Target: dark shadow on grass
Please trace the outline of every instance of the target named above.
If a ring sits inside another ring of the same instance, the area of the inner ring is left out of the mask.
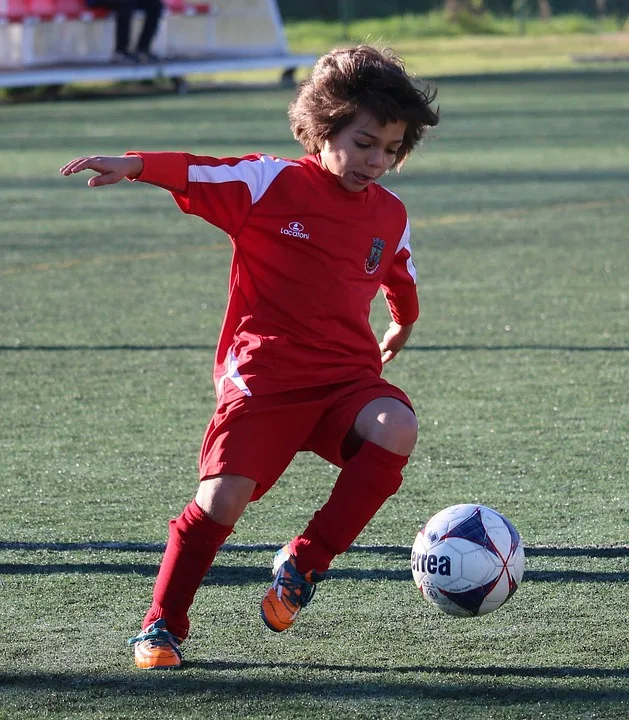
[[[303,154],[295,144],[284,136],[266,135],[256,132],[260,128],[248,128],[240,114],[238,127],[242,132],[251,129],[251,135],[255,134],[255,143],[240,135],[236,137],[223,133],[212,138],[213,145],[221,147],[227,153],[229,148],[233,148],[239,153],[244,153],[248,147],[251,152],[260,152],[260,148],[266,148],[268,153],[291,157],[299,157]],[[19,148],[24,152],[32,152],[48,148],[50,144],[50,138],[31,134],[27,139],[19,138]],[[177,150],[181,143],[163,133],[156,136],[151,145],[156,150],[170,151]],[[70,153],[76,152],[77,146],[77,138],[69,135],[55,138],[55,150],[59,152],[66,151]],[[138,146],[137,135],[130,134],[117,136],[117,145],[122,148]],[[194,144],[200,146],[207,143],[207,135],[200,131],[186,137],[186,142],[190,147]],[[0,151],[15,149],[16,141],[11,138],[0,139]],[[160,118],[157,122],[169,122],[168,118]],[[76,190],[76,185],[68,182],[68,188],[72,185]],[[193,118],[187,118],[187,122],[192,123]],[[281,113],[272,113],[281,118]]]
[[[587,83],[588,94],[610,92],[609,86],[624,88],[629,72],[615,63],[607,68],[565,71],[550,69],[470,74],[448,74],[425,78],[429,84],[443,89],[448,85],[460,85],[507,84],[511,90],[517,84],[554,84],[553,95],[564,93],[569,94],[577,90],[582,91],[583,83]],[[112,98],[123,105],[117,112],[147,112],[141,101],[164,97],[174,97],[171,83],[161,79],[148,82],[126,81],[113,81],[106,86],[85,86],[69,84],[52,100],[43,93],[27,93],[22,99],[22,103],[48,104],[54,102],[55,106],[75,103],[80,109],[82,102],[104,102],[111,104]],[[273,93],[286,95],[286,104],[293,97],[294,89],[285,87],[279,82],[260,82],[191,82],[187,91],[187,95],[241,95],[247,98],[251,95]],[[0,99],[0,105],[21,105],[18,99]],[[197,113],[200,121],[207,121],[207,111],[203,106]],[[235,120],[241,120],[241,116],[236,116]],[[169,112],[163,108],[159,112]],[[261,106],[258,102],[256,109]],[[278,79],[280,74],[278,65]]]
[[[556,93],[573,94],[575,87],[581,89],[584,82],[590,83],[589,88],[592,92],[608,92],[609,90],[605,85],[605,80],[615,85],[623,86],[629,76],[629,71],[613,67],[606,69],[576,71],[548,70],[518,71],[499,73],[459,74],[441,75],[433,81],[440,84],[449,83],[467,85],[475,85],[487,83],[507,83],[511,88],[514,83],[557,83]]]
[[[190,350],[215,351],[217,346],[206,344],[188,344],[166,345],[140,345],[119,344],[115,345],[22,345],[16,346],[0,345],[0,351],[13,352],[82,352],[89,351],[93,352],[124,351],[142,352],[157,351],[185,351]]]
[[[419,346],[407,345],[403,350],[408,351],[428,352],[433,351],[487,351],[491,352],[496,351],[556,351],[579,352],[604,352],[629,351],[629,346],[588,346],[566,345],[540,344],[496,345],[482,345],[463,344],[459,345],[439,345]]]
[[[303,670],[327,672],[345,672],[373,674],[418,674],[423,673],[445,675],[455,673],[484,677],[507,677],[558,678],[572,677],[601,678],[629,678],[629,668],[595,668],[555,667],[526,667],[522,666],[510,667],[454,667],[422,665],[384,667],[380,666],[285,662],[269,664],[252,661],[229,661],[211,660],[186,662],[186,667],[220,671],[241,670],[251,670],[267,667],[296,671]]]
[[[157,572],[157,565],[122,563],[51,563],[47,564],[25,563],[0,563],[0,576],[17,575],[93,574],[132,575],[154,577]],[[231,586],[242,586],[250,584],[267,584],[271,577],[269,566],[227,566],[216,564],[211,569],[204,581],[208,585]],[[616,583],[629,582],[629,572],[606,572],[567,570],[553,570],[549,571],[525,571],[524,582],[568,582],[591,583]],[[408,582],[410,577],[410,564],[408,569],[361,569],[357,568],[331,569],[328,576],[333,580],[345,580],[401,582]]]
[[[522,184],[526,185],[546,183],[550,185],[567,184],[598,183],[607,181],[622,183],[629,181],[629,171],[606,169],[586,171],[546,171],[542,170],[526,171],[510,171],[436,172],[426,173],[419,170],[409,170],[394,177],[391,186],[418,185],[425,184],[433,187],[462,185],[466,187],[481,186],[504,186]],[[459,145],[466,146],[473,143],[477,146],[479,142],[478,133],[468,138],[443,139],[440,143],[446,145]],[[486,138],[487,144],[495,144],[498,139],[494,136]],[[558,131],[556,137],[565,138],[565,132]],[[548,209],[548,205],[540,205],[535,209],[540,210]],[[545,144],[552,145],[554,138],[548,137]],[[509,137],[503,137],[503,142],[512,139]],[[583,137],[588,137],[591,133],[584,132]],[[536,145],[542,144],[537,140]]]
[[[546,120],[564,120],[571,122],[571,129],[574,130],[573,115],[563,107],[547,108],[536,107],[531,109],[521,108],[514,110],[512,106],[508,105],[502,108],[491,107],[486,110],[466,107],[452,107],[448,109],[447,120],[450,123],[458,121],[464,122],[468,128],[472,122],[504,117],[512,119],[516,115],[519,121],[528,118],[539,121]],[[626,109],[622,107],[614,107],[605,109],[605,119],[612,118],[626,119]],[[583,117],[583,122],[594,121],[600,123],[601,111],[597,108],[593,108],[589,111],[585,111],[583,115],[579,114],[579,118]],[[546,126],[538,134],[539,124],[534,124],[531,134],[536,138],[541,135],[545,137],[548,130]]]
[[[235,664],[206,662],[187,665],[189,669],[176,672],[137,673],[130,675],[90,675],[68,672],[0,672],[0,687],[28,693],[30,698],[41,694],[43,703],[51,691],[84,695],[86,702],[109,693],[141,702],[143,698],[202,695],[205,702],[224,702],[236,699],[279,701],[317,697],[329,699],[368,700],[465,699],[475,699],[501,706],[526,703],[568,704],[569,712],[575,710],[575,703],[621,703],[629,701],[629,689],[614,687],[578,687],[557,683],[564,668],[521,668],[524,677],[548,678],[549,682],[543,685],[525,686],[521,683],[495,682],[494,678],[500,677],[501,668],[433,668],[427,665],[401,669],[405,676],[421,673],[429,675],[457,675],[448,682],[442,677],[437,684],[429,677],[424,680],[413,677],[395,678],[396,669],[378,668],[367,670],[365,680],[355,678],[356,668],[352,665],[338,667],[313,664],[289,665],[294,672],[276,674],[276,668],[282,668],[282,664]],[[340,673],[338,678],[312,677],[313,671]],[[461,679],[460,673],[474,672],[484,680],[471,681]],[[246,672],[254,669],[269,671],[266,676],[246,676]],[[520,668],[503,668],[505,675],[518,677]],[[303,679],[295,674],[296,667],[305,670]],[[225,673],[231,670],[244,670],[233,676]],[[601,677],[619,678],[625,675],[614,674]],[[374,673],[381,674],[376,680],[369,677]],[[601,679],[594,668],[591,676]]]
[[[427,345],[423,346],[411,345],[405,346],[404,350],[420,352],[483,351],[491,352],[498,351],[554,351],[577,352],[629,352],[629,345],[605,346],[561,345],[547,344],[489,345],[459,344],[461,345]],[[137,351],[141,352],[160,351],[182,351],[190,350],[215,351],[216,346],[208,344],[191,344],[161,345],[135,345],[127,344],[105,345],[0,345],[0,352],[76,352],[89,351],[93,352],[108,351]]]

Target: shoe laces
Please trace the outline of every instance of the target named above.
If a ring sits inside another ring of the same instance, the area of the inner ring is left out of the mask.
[[[140,642],[148,641],[151,647],[168,647],[174,650],[181,658],[181,652],[179,648],[179,643],[175,637],[164,626],[159,624],[160,620],[148,627],[147,630],[128,640],[128,645],[133,645]]]
[[[287,561],[275,581],[276,586],[282,586],[281,596],[286,592],[285,601],[286,604],[298,607],[304,607],[313,599],[316,589],[316,581],[323,579],[322,575],[312,572],[312,578],[313,582],[309,582],[304,575],[300,574],[291,562]]]

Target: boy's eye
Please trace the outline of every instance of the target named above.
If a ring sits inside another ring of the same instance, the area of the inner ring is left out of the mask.
[[[354,142],[356,147],[360,149],[367,149],[371,147],[370,143],[365,143],[355,140]],[[386,148],[385,151],[387,155],[394,156],[397,154],[398,150],[397,148],[393,149],[394,148]]]

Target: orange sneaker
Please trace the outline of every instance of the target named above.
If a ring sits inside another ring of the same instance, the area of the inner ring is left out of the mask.
[[[129,644],[134,646],[134,658],[136,666],[143,669],[172,669],[180,667],[182,655],[179,646],[181,641],[166,630],[166,624],[163,619],[159,619],[135,637],[128,640]]]
[[[273,583],[266,593],[261,604],[261,617],[265,624],[274,632],[281,632],[291,627],[301,609],[311,601],[316,591],[316,583],[324,579],[325,575],[311,570],[305,574],[301,574],[296,570],[295,557],[291,554],[288,544],[277,552],[274,560],[273,569],[275,576]]]

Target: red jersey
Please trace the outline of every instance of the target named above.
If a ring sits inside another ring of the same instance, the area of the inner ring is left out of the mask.
[[[229,284],[229,298],[215,358],[214,380],[219,400],[243,394],[256,395],[345,382],[382,374],[381,352],[369,322],[370,304],[381,287],[393,320],[402,325],[411,325],[419,315],[415,268],[411,256],[409,225],[405,208],[398,197],[375,182],[360,192],[346,191],[322,165],[318,155],[290,160],[261,155],[219,159],[182,153],[135,153],[143,159],[144,169],[138,180],[168,189],[183,212],[197,215],[229,234],[234,247]]]

